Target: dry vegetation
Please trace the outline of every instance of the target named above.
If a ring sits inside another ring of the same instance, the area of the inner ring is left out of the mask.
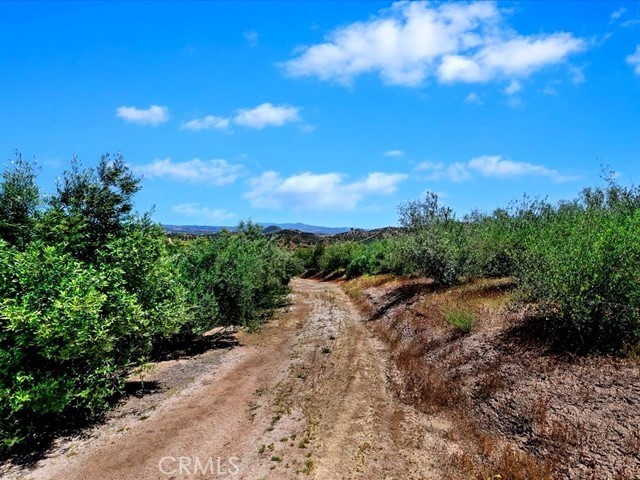
[[[450,452],[445,462],[448,478],[508,479],[593,478],[630,479],[640,475],[640,411],[640,369],[635,359],[594,355],[577,356],[555,351],[542,341],[524,313],[511,308],[512,283],[509,279],[483,280],[448,289],[436,288],[428,280],[401,280],[386,276],[352,280],[343,287],[360,304],[376,334],[389,346],[393,360],[402,374],[402,381],[397,387],[397,395],[426,413],[445,413],[457,427],[449,440],[464,446],[462,451]],[[472,321],[471,329],[462,328],[451,319],[461,312]]]

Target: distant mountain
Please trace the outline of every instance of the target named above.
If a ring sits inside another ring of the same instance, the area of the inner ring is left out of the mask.
[[[342,233],[346,232],[351,230],[351,228],[345,227],[329,227],[317,226],[309,225],[301,223],[286,223],[282,224],[268,223],[259,223],[260,226],[267,227],[275,226],[285,230],[296,230],[307,233],[312,233],[320,235],[330,235]]]
[[[330,227],[316,226],[299,223],[287,223],[283,224],[269,223],[257,223],[264,228],[269,233],[273,233],[276,227],[283,230],[297,230],[306,233],[312,233],[318,235],[331,235],[338,234],[350,231],[352,228],[344,227]],[[213,226],[191,225],[162,225],[167,233],[172,234],[207,235],[218,233],[224,229],[234,231],[236,227]]]

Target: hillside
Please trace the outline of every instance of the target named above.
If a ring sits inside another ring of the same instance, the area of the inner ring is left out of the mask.
[[[329,227],[310,225],[302,223],[285,223],[281,224],[271,223],[256,223],[268,230],[272,227],[276,227],[282,230],[294,230],[306,233],[310,233],[318,235],[333,235],[347,232],[351,229],[347,227]],[[163,227],[168,234],[206,235],[219,233],[223,230],[234,231],[236,226],[218,226],[196,225],[174,225],[164,224]]]

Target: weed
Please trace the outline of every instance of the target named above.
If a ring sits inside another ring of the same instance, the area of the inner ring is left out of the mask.
[[[464,333],[469,333],[472,329],[475,322],[475,314],[466,306],[458,304],[458,305],[443,307],[441,312],[445,320],[451,325],[455,327],[460,331]]]
[[[310,475],[313,470],[314,466],[314,464],[313,460],[309,459],[308,458],[305,462],[304,467],[302,471],[302,473],[306,475]]]

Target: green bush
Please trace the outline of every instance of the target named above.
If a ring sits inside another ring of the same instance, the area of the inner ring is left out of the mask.
[[[24,248],[30,241],[37,216],[37,210],[41,202],[39,190],[36,181],[37,168],[34,162],[25,161],[20,154],[17,153],[10,167],[4,170],[0,187],[0,238],[20,248]]]
[[[279,247],[274,241],[263,235],[260,228],[249,224],[241,226],[237,233],[224,232],[213,238],[200,239],[186,244],[178,254],[178,262],[185,287],[190,293],[190,302],[193,306],[192,322],[189,326],[190,331],[197,333],[205,331],[217,325],[249,325],[260,322],[269,316],[272,310],[283,302],[288,292],[288,285],[291,278],[302,271],[302,264],[294,255]]]
[[[353,259],[363,252],[364,246],[358,243],[349,241],[345,242],[333,243],[326,246],[319,260],[319,268],[322,273],[326,275],[334,272],[345,273]]]
[[[5,171],[0,189],[0,343],[0,452],[4,453],[38,437],[45,437],[59,426],[90,418],[106,408],[113,395],[119,392],[130,369],[146,360],[156,346],[200,333],[217,324],[250,324],[264,319],[285,298],[290,278],[301,270],[301,262],[266,238],[258,226],[241,224],[239,234],[226,233],[212,239],[171,247],[162,228],[147,217],[133,213],[133,197],[140,187],[121,156],[103,156],[97,168],[83,168],[76,158],[48,201],[41,201],[35,182],[35,167],[19,158]]]
[[[34,207],[42,203],[31,186],[34,178],[24,163],[16,162],[5,174],[0,194],[5,210],[12,210],[10,228],[0,229],[0,352],[0,451],[9,449],[75,419],[91,417],[105,408],[110,397],[119,390],[129,367],[144,360],[158,340],[175,335],[189,318],[185,293],[168,252],[164,231],[147,218],[132,214],[132,196],[140,187],[119,155],[113,161],[105,155],[96,170],[82,168],[76,160],[53,195],[40,211]],[[3,201],[2,196],[15,190],[16,184],[31,189],[14,203]]]
[[[411,234],[405,246],[407,256],[421,274],[432,279],[438,285],[446,286],[457,283],[466,272],[468,255],[467,237],[464,224],[456,220],[453,212],[450,208],[440,205],[437,195],[428,192],[423,201],[408,202],[399,207],[400,219],[401,226],[407,229]]]
[[[580,201],[560,206],[554,215],[549,215],[528,238],[526,249],[517,266],[516,274],[519,284],[519,298],[522,302],[533,303],[555,343],[573,348],[619,349],[622,345],[636,343],[640,337],[640,222],[640,208],[628,202],[634,198],[630,190],[611,185],[608,190],[585,191]],[[602,200],[594,202],[594,195]]]

